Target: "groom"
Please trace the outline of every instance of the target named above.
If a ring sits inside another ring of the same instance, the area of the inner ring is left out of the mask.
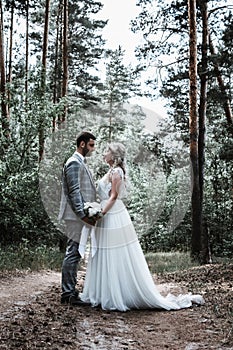
[[[96,137],[89,132],[84,131],[78,135],[76,142],[77,147],[76,151],[67,161],[63,169],[62,186],[62,194],[60,207],[59,218],[65,220],[66,228],[66,234],[68,238],[66,253],[63,261],[62,270],[62,291],[61,304],[82,305],[87,305],[78,298],[78,291],[75,290],[77,279],[77,269],[81,256],[78,250],[82,228],[86,224],[92,225],[96,223],[86,217],[83,210],[85,202],[92,202],[96,201],[96,189],[93,181],[92,176],[85,163],[85,157],[90,155],[95,149],[95,143]]]

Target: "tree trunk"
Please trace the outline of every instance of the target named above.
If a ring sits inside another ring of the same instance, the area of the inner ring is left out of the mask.
[[[56,26],[56,34],[55,53],[55,59],[53,79],[53,102],[55,105],[58,101],[58,86],[59,88],[58,79],[58,73],[59,53],[59,46],[60,26],[60,20],[62,16],[61,14],[62,8],[62,4],[60,0],[57,13]],[[52,127],[53,133],[56,129],[56,116],[53,116]]]
[[[3,18],[2,5],[2,1],[0,0],[0,72],[1,76],[0,89],[1,109],[1,120],[3,136],[5,136],[5,138],[3,144],[3,148],[1,149],[1,153],[4,153],[4,148],[5,150],[8,146],[9,128],[9,119],[7,106],[6,97],[6,74],[5,70],[4,51],[4,47],[3,26]]]
[[[62,91],[62,97],[66,97],[67,96],[68,86],[68,0],[64,0],[64,5],[63,10],[64,14],[63,23],[63,48],[62,52],[63,68],[63,72]],[[65,105],[62,118],[63,123],[66,119],[67,110],[67,106]]]
[[[42,95],[44,95],[46,90],[46,68],[47,60],[48,42],[49,22],[50,1],[51,0],[46,0],[45,15],[44,35],[43,42],[42,63],[41,81],[41,85]],[[44,120],[41,119],[39,127],[39,162],[41,161],[44,153]]]
[[[233,125],[232,113],[229,99],[227,95],[226,88],[224,82],[222,78],[221,72],[219,68],[218,63],[214,61],[213,63],[217,78],[218,83],[223,97],[223,105],[227,121],[228,125],[231,126]],[[212,55],[216,55],[212,40],[211,41],[211,37],[209,34],[209,44],[210,52]]]
[[[46,66],[47,60],[48,42],[49,23],[50,1],[51,0],[46,0],[45,17],[44,32],[43,43],[42,62],[42,89],[45,89],[46,81]]]
[[[188,4],[189,18],[190,52],[189,72],[190,86],[189,96],[190,100],[190,146],[190,154],[192,170],[192,183],[193,187],[192,196],[192,229],[191,250],[191,254],[193,259],[197,258],[199,261],[200,257],[202,229],[202,215],[200,201],[200,192],[199,173],[198,150],[198,129],[197,106],[197,44],[196,21],[196,0],[189,0]]]
[[[200,196],[200,208],[201,214],[203,211],[203,199],[204,177],[205,149],[206,118],[207,92],[207,65],[208,35],[208,21],[207,0],[202,0],[204,1],[199,2],[201,11],[202,19],[202,54],[201,69],[199,73],[200,77],[200,92],[199,115],[199,125],[198,148],[199,174]],[[200,259],[203,264],[209,263],[211,259],[209,245],[208,224],[205,220],[205,224],[202,223],[203,229],[202,227],[201,248]],[[204,223],[204,217],[203,220]]]
[[[111,91],[110,95],[109,108],[109,137],[108,141],[111,142],[112,140],[112,127],[113,111],[113,94]]]
[[[9,48],[9,57],[8,70],[8,74],[7,81],[10,85],[12,82],[12,58],[13,42],[13,38],[14,20],[14,3],[11,8],[11,12],[10,27],[10,36],[9,41],[10,39]],[[10,88],[8,91],[8,101],[9,105],[8,108],[9,118],[10,116],[10,98],[11,100],[10,92]]]
[[[26,62],[25,67],[25,104],[27,110],[28,88],[28,79],[29,55],[29,0],[26,0],[26,47],[25,58]]]

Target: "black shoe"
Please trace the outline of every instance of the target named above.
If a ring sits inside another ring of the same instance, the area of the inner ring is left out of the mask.
[[[74,295],[76,298],[79,298],[79,291],[77,290],[75,290]]]
[[[69,300],[71,296],[79,300],[80,300],[79,296],[79,292],[80,291],[76,290],[72,293],[72,295],[65,296],[61,296],[61,304],[65,304],[69,303]]]
[[[61,304],[67,304],[75,306],[90,306],[90,303],[83,302],[83,301],[75,296],[71,295],[72,296],[62,297],[61,298]]]

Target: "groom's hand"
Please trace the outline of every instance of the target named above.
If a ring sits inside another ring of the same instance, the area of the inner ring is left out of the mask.
[[[94,218],[90,218],[86,216],[83,218],[81,219],[86,223],[90,225],[95,226],[97,220]]]

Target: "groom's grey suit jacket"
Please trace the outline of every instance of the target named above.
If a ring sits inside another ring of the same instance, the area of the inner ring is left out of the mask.
[[[91,174],[84,162],[81,156],[79,156],[78,152],[75,152],[67,161],[63,169],[62,184],[62,191],[60,207],[59,215],[59,219],[77,221],[77,230],[81,230],[84,224],[81,219],[85,216],[83,209],[85,202],[91,202],[96,201],[96,188]]]

